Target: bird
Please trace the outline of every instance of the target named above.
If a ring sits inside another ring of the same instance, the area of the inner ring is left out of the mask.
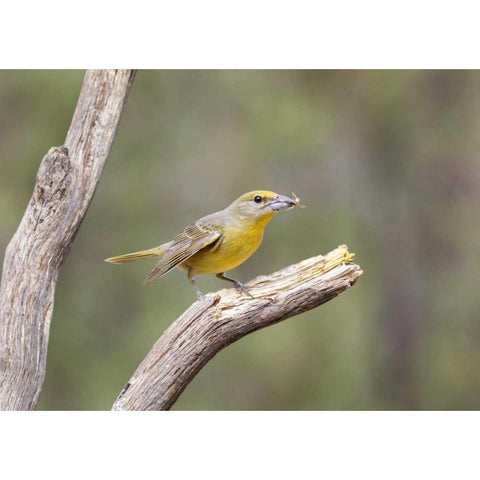
[[[204,216],[188,226],[171,241],[153,248],[108,258],[104,261],[116,264],[123,264],[145,259],[159,257],[159,261],[143,282],[148,287],[176,267],[186,272],[189,281],[195,290],[198,301],[205,297],[197,285],[195,278],[196,274],[214,274],[218,278],[232,283],[236,289],[253,298],[247,288],[239,281],[225,275],[226,272],[240,265],[256,251],[262,242],[265,227],[280,210],[289,210],[297,205],[302,206],[294,193],[294,199],[266,190],[255,190],[242,195],[223,210]]]

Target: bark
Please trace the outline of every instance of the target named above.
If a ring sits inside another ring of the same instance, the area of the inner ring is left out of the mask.
[[[125,101],[135,75],[133,70],[101,70],[87,71],[72,122],[63,146],[51,148],[42,160],[37,176],[33,194],[22,220],[17,230],[6,249],[0,291],[0,410],[26,410],[35,408],[45,377],[48,340],[54,301],[54,294],[60,267],[67,255],[93,196],[113,141]]]
[[[112,410],[167,410],[172,406],[189,383],[200,370],[218,351],[253,331],[276,323],[325,303],[353,285],[362,273],[359,267],[351,262],[353,255],[349,253],[346,246],[341,246],[324,256],[313,257],[269,275],[257,278],[246,284],[255,298],[251,299],[232,288],[207,295],[202,301],[196,302],[169,327],[155,344],[133,375],[114,403]]]

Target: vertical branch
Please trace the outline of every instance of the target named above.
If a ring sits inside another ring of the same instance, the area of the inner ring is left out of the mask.
[[[45,378],[48,339],[58,273],[90,204],[111,147],[119,122],[121,113],[135,74],[134,70],[91,70],[86,73],[76,109],[63,147],[52,147],[42,160],[37,176],[33,194],[22,220],[6,250],[0,289],[0,410],[23,410],[35,408]]]

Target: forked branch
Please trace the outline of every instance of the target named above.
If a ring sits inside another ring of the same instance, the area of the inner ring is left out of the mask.
[[[114,403],[112,410],[167,410],[172,406],[186,387],[200,370],[218,351],[253,331],[274,324],[327,302],[354,284],[362,273],[361,269],[350,261],[354,258],[346,246],[340,246],[326,255],[313,257],[285,268],[271,275],[258,277],[246,285],[255,298],[251,299],[232,288],[206,295],[204,300],[196,302],[175,321],[163,334],[137,369]]]
[[[35,408],[44,381],[50,322],[53,310],[54,294],[60,267],[68,253],[95,191],[113,141],[124,104],[135,74],[133,70],[91,70],[86,73],[75,113],[63,147],[52,147],[42,160],[37,176],[33,194],[19,227],[6,249],[0,291],[0,410],[26,410]]]

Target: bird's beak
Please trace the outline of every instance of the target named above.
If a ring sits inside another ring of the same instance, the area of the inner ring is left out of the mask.
[[[281,195],[277,195],[277,197],[270,201],[268,205],[273,211],[278,211],[284,209],[288,210],[292,208],[296,205],[296,202],[290,198],[286,196]]]

